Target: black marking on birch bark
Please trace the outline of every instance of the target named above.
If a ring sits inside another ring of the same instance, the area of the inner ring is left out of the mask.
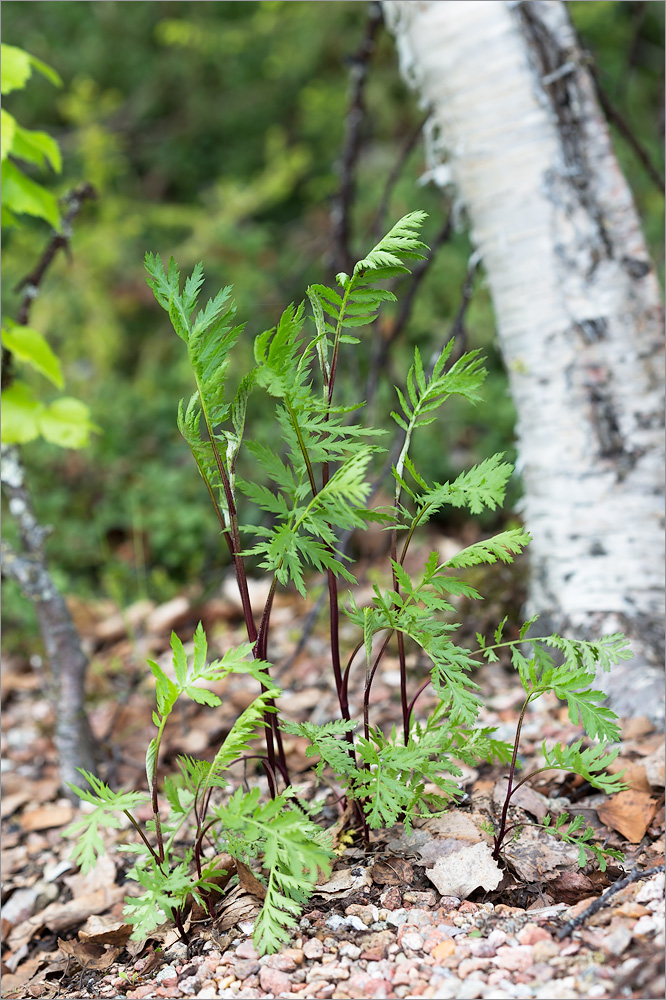
[[[608,335],[608,325],[605,317],[597,317],[581,320],[575,323],[575,327],[586,344],[590,344],[599,342],[605,339]]]
[[[585,58],[577,44],[565,49],[550,30],[542,17],[541,5],[533,0],[526,0],[515,8],[528,44],[529,53],[535,62],[544,92],[548,98],[557,123],[563,160],[564,173],[571,191],[575,191],[579,202],[594,223],[604,255],[610,259],[614,258],[614,249],[603,219],[603,213],[594,196],[592,183],[593,173],[588,162],[586,121],[581,112],[581,95],[578,84],[579,72],[584,68]]]

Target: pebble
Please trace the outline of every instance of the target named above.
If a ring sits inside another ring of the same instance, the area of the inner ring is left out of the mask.
[[[246,940],[237,947],[235,953],[239,958],[246,959],[250,959],[259,960],[259,953],[255,948],[251,940]]]
[[[523,971],[533,964],[533,947],[530,945],[518,945],[513,947],[507,946],[502,946],[497,949],[497,954],[492,960],[498,967],[508,970]]]
[[[259,976],[260,988],[277,996],[283,993],[290,991],[291,984],[290,977],[285,972],[272,968],[266,964],[260,969]]]
[[[320,959],[324,952],[324,947],[322,941],[317,938],[313,938],[304,942],[302,951],[307,959]]]

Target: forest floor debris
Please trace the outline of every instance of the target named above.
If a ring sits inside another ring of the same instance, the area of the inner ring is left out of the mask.
[[[497,811],[506,777],[501,767],[466,768],[462,780],[466,797],[458,808],[407,833],[401,826],[375,835],[371,855],[357,841],[343,841],[332,875],[310,900],[290,947],[260,959],[250,938],[259,903],[250,869],[228,894],[216,923],[194,928],[190,953],[169,926],[146,942],[132,942],[122,918],[123,901],[134,885],[125,881],[126,858],[113,849],[129,831],[104,831],[111,852],[84,878],[68,860],[72,848],[60,832],[72,819],[72,805],[59,795],[52,735],[53,721],[38,660],[8,654],[3,660],[2,813],[2,1000],[69,998],[301,998],[305,1000],[396,998],[614,998],[653,1000],[664,995],[664,738],[644,719],[627,720],[616,768],[627,768],[633,789],[609,800],[570,775],[548,771],[522,790],[514,805],[518,822],[539,822],[547,812],[581,814],[596,828],[598,839],[626,852],[625,864],[601,872],[594,866],[578,868],[574,851],[529,825],[507,848],[498,886],[488,873],[487,889],[458,886],[459,896],[437,878],[474,846],[490,842],[480,825]],[[185,640],[200,617],[218,645],[224,649],[243,638],[235,607],[222,595],[204,602],[193,594],[159,609],[150,604],[126,611],[122,630],[110,604],[86,608],[84,637],[93,659],[90,681],[92,723],[108,757],[104,778],[129,788],[141,784],[153,692],[144,657],[166,654],[173,624]],[[293,719],[335,717],[336,695],[327,683],[326,646],[314,631],[301,655],[281,672],[282,710]],[[204,753],[219,740],[254,693],[233,678],[225,690],[224,706],[214,712],[194,706],[169,733],[168,754]],[[522,691],[512,672],[496,664],[479,668],[479,679],[485,694],[481,724],[497,726],[501,738],[512,739]],[[521,757],[525,773],[537,761],[542,740],[573,740],[578,734],[558,700],[543,698],[525,720]],[[286,657],[309,610],[301,600],[285,594],[276,600],[275,660]],[[379,725],[391,726],[399,714],[396,662],[387,659],[372,696]],[[303,739],[287,738],[290,772],[302,775],[303,796],[316,794]],[[654,870],[612,893],[612,886],[632,871]],[[265,785],[265,778],[238,768],[237,781]],[[331,827],[340,818],[333,805],[326,806]]]

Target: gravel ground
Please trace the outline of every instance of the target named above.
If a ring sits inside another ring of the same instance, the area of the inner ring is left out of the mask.
[[[128,978],[112,974],[88,984],[82,976],[80,995],[133,1000],[192,997],[237,1000],[280,998],[287,1000],[382,1000],[424,998],[435,1000],[491,1000],[495,998],[562,1000],[569,998],[633,998],[655,1000],[664,996],[663,962],[664,936],[664,875],[661,871],[649,879],[631,884],[559,941],[558,932],[571,918],[584,913],[590,901],[584,900],[572,907],[562,904],[534,910],[436,897],[434,908],[406,904],[396,887],[384,893],[384,906],[350,904],[341,914],[314,910],[301,920],[300,931],[292,946],[275,955],[260,957],[250,941],[251,924],[240,924],[238,937],[222,952],[209,940],[202,954],[188,960],[185,946],[179,943],[166,950],[163,963],[156,969],[152,958],[139,958]],[[153,961],[149,981],[141,972]]]

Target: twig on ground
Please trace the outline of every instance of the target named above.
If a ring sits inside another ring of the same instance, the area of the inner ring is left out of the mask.
[[[605,891],[601,896],[594,900],[584,911],[568,921],[557,933],[558,941],[563,939],[606,905],[614,895],[634,882],[643,879],[648,878],[654,874],[665,870],[665,865],[661,864],[645,870],[639,870],[635,868],[624,878],[616,882]]]

